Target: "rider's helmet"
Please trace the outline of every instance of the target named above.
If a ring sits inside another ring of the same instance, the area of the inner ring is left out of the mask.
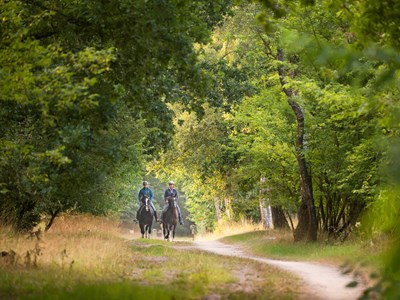
[[[147,181],[143,181],[143,186],[149,185],[149,182]]]
[[[169,185],[174,185],[175,184],[174,181],[169,181]]]

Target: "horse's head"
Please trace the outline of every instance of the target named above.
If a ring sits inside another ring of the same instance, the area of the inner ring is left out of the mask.
[[[141,201],[142,203],[145,207],[146,211],[150,210],[149,209],[149,201],[150,201],[148,197],[145,196],[141,198]]]
[[[171,196],[172,197],[168,197],[166,198],[166,202],[167,202],[169,207],[176,207],[176,202],[175,198]]]

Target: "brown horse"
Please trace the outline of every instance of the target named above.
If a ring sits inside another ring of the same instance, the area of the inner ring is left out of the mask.
[[[168,197],[166,200],[168,204],[168,205],[163,215],[162,225],[163,229],[164,239],[166,240],[173,241],[175,236],[175,230],[178,223],[178,214],[176,202],[174,197]]]
[[[154,211],[151,205],[148,197],[143,197],[141,200],[143,206],[140,209],[139,215],[138,216],[139,226],[141,231],[142,237],[143,238],[150,238],[151,236],[152,226],[154,215]]]

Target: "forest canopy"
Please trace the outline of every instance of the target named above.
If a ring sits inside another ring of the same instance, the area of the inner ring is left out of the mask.
[[[197,66],[194,44],[206,43],[214,26],[220,22],[229,9],[229,1],[216,1],[212,4],[200,1],[178,1],[174,2],[146,1],[38,1],[1,1],[0,85],[1,89],[0,170],[0,217],[3,222],[12,224],[19,229],[28,229],[35,225],[43,214],[50,215],[53,219],[61,212],[72,210],[101,214],[118,210],[131,199],[132,189],[144,176],[146,160],[168,146],[173,129],[173,114],[166,103],[179,101],[190,107],[193,102],[183,95],[199,94],[204,81],[202,71]]]

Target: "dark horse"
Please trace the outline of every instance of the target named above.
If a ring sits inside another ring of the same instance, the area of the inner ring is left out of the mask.
[[[143,206],[140,209],[140,211],[138,217],[139,224],[142,236],[142,238],[147,237],[145,238],[150,238],[151,234],[152,226],[154,215],[154,211],[151,205],[148,197],[143,197],[141,200]]]
[[[175,198],[173,197],[168,197],[166,200],[168,204],[168,205],[165,211],[164,211],[162,223],[163,225],[163,229],[164,239],[169,240],[173,240],[175,236],[175,230],[178,223],[178,215]]]

